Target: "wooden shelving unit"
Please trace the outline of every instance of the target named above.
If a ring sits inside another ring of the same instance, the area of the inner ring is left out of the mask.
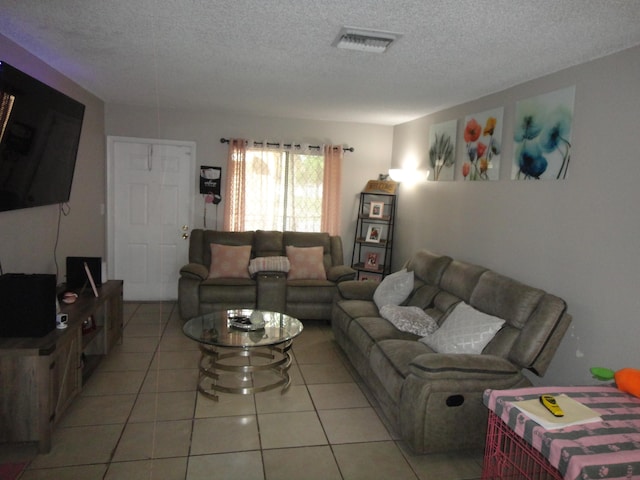
[[[391,263],[392,259],[394,226],[396,211],[397,195],[393,194],[361,192],[351,265],[357,272],[357,279],[379,281],[391,272]]]

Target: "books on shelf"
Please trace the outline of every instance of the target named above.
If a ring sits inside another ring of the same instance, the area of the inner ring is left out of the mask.
[[[592,409],[564,394],[554,395],[558,405],[564,412],[564,416],[560,417],[556,417],[540,403],[538,398],[522,401],[512,402],[512,404],[537,423],[548,430],[563,428],[570,426],[602,421],[600,415]]]

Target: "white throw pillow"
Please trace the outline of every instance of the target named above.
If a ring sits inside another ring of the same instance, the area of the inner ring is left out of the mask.
[[[381,316],[389,321],[400,331],[412,333],[419,336],[423,336],[431,334],[437,330],[438,326],[437,322],[423,310],[416,306],[407,306],[385,305],[380,310]]]
[[[493,338],[505,322],[505,320],[481,312],[461,301],[446,318],[438,330],[432,335],[426,336],[420,340],[438,353],[465,353],[480,354],[485,347]]]
[[[399,305],[406,300],[413,288],[414,282],[414,275],[413,271],[407,271],[406,268],[385,277],[375,290],[373,299],[379,309],[383,306],[388,305]]]

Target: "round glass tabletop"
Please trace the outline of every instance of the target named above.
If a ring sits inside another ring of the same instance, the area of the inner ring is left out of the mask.
[[[183,331],[186,336],[202,344],[223,347],[231,347],[244,348],[276,345],[291,340],[302,332],[303,324],[296,318],[276,312],[246,309],[237,309],[211,313],[192,318],[184,324]]]

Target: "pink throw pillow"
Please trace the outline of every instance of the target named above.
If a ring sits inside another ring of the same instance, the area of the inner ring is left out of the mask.
[[[211,263],[209,273],[209,278],[250,278],[248,268],[251,252],[251,245],[237,246],[232,246],[210,243],[211,253]]]
[[[287,277],[289,280],[296,279],[311,279],[326,280],[326,273],[323,261],[323,246],[313,247],[301,247],[287,246],[286,251],[290,264],[290,269]]]

